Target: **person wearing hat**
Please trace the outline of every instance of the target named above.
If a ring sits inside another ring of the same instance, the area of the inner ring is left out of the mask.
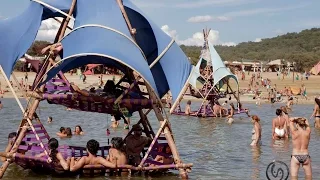
[[[142,129],[140,125],[138,124],[136,124],[132,126],[132,130],[133,134],[128,135],[125,142],[126,142],[126,151],[128,158],[129,164],[132,165],[136,166],[140,164],[141,160],[141,156],[140,155],[144,147],[152,142],[152,139],[148,137],[142,136]]]

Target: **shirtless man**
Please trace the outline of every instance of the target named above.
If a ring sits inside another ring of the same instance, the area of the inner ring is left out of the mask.
[[[102,157],[98,157],[97,154],[97,153],[99,149],[99,142],[98,142],[95,140],[92,139],[88,141],[86,146],[88,154],[88,156],[85,156],[81,157],[79,161],[75,162],[75,158],[73,156],[71,159],[70,167],[70,171],[73,172],[78,170],[82,168],[86,165],[102,165],[108,168],[115,168],[118,166],[108,161]]]
[[[290,169],[291,175],[291,179],[298,179],[298,173],[300,166],[301,164],[303,168],[305,173],[305,179],[312,179],[312,175],[311,160],[310,155],[309,157],[308,146],[309,144],[311,131],[308,120],[304,118],[300,118],[294,117],[296,118],[290,118],[290,125],[292,136],[292,145],[293,149],[292,152]]]
[[[126,143],[126,151],[128,159],[130,165],[139,165],[141,161],[141,157],[140,154],[145,146],[153,141],[151,140],[153,139],[146,137],[142,136],[142,129],[139,124],[136,124],[132,126],[132,130],[134,134],[132,134],[128,135],[125,141]]]
[[[60,130],[60,132],[57,132],[56,135],[61,138],[63,137],[67,137],[66,129],[63,127],[61,127]]]
[[[189,116],[190,115],[192,114],[191,109],[191,100],[188,100],[185,108],[185,114]]]
[[[124,142],[122,138],[120,137],[113,137],[111,140],[111,148],[109,149],[109,153],[106,159],[106,160],[111,162],[112,163],[117,165],[115,166],[122,166],[127,164],[127,158],[124,147]],[[128,175],[128,171],[124,170],[122,170],[121,175],[126,176],[124,175]]]
[[[288,138],[287,132],[286,129],[287,127],[285,118],[282,116],[282,112],[281,109],[277,109],[276,112],[277,117],[273,119],[272,124],[272,138],[275,140],[284,138]]]

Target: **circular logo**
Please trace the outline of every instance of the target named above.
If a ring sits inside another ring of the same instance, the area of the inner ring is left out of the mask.
[[[287,165],[284,162],[280,161],[272,161],[268,166],[266,170],[266,176],[268,180],[287,180],[289,176],[289,169]]]

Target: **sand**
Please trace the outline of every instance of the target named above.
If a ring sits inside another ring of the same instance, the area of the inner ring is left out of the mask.
[[[314,98],[320,95],[320,86],[319,84],[320,80],[320,76],[313,76],[309,77],[309,80],[293,80],[292,73],[283,80],[282,79],[282,75],[279,80],[275,72],[266,72],[261,74],[263,78],[269,78],[273,87],[275,83],[278,89],[284,89],[284,87],[299,87],[303,84],[306,86],[309,100],[306,100],[300,96],[296,96],[299,100],[298,99],[299,104],[314,104]],[[78,85],[81,89],[90,87],[92,85],[97,85],[99,81],[99,74],[95,75],[87,75],[86,85],[82,81],[79,75],[66,73],[65,75],[70,82],[73,82]],[[0,86],[1,90],[8,91],[3,94],[0,94],[0,97],[5,98],[13,98],[13,95],[10,90],[4,78],[1,73],[0,78],[1,85]],[[254,100],[252,95],[245,95],[240,95],[241,102],[248,103],[255,103],[256,101]],[[249,77],[246,73],[246,81],[239,80],[239,85],[240,89],[247,89],[249,82]],[[25,73],[21,72],[12,72],[17,78],[20,83],[22,78],[24,80]],[[34,79],[36,74],[32,72],[28,72],[28,85],[31,85]],[[11,76],[11,80],[14,84],[15,91],[19,97],[23,98],[23,94],[19,90],[13,78]],[[103,81],[105,82],[109,79],[113,79],[113,75],[103,75]],[[262,96],[267,96],[267,90],[264,88],[259,88],[259,90],[262,90]],[[122,77],[116,75],[114,79],[118,80]],[[189,96],[184,99],[195,99]],[[232,83],[232,87],[236,87],[234,83]],[[261,103],[266,103],[263,99]]]

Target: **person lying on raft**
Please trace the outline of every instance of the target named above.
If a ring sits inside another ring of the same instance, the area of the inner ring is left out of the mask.
[[[308,120],[304,118],[294,117],[295,118],[290,118],[290,125],[292,137],[292,147],[293,147],[291,159],[290,171],[291,175],[291,179],[298,179],[298,173],[300,166],[301,164],[303,168],[305,173],[305,179],[312,179],[311,157],[310,156],[308,150],[308,148],[310,140],[311,131],[310,126]]]
[[[141,160],[141,156],[140,155],[144,147],[152,142],[152,139],[148,137],[142,136],[142,129],[140,125],[138,124],[136,124],[132,126],[132,128],[133,134],[128,135],[125,142],[126,142],[126,151],[128,159],[129,164],[132,165],[136,166],[140,164]]]
[[[64,170],[69,170],[69,162],[66,161],[60,152],[58,152],[58,149],[59,145],[58,140],[54,138],[50,138],[48,142],[49,153],[49,157],[50,157],[54,166],[59,166],[59,164],[61,165]],[[41,154],[36,155],[36,157],[45,157],[46,155],[45,153],[41,153]]]
[[[122,138],[120,137],[113,137],[111,140],[111,148],[109,149],[109,153],[106,159],[108,161],[114,164],[117,166],[122,165],[120,166],[128,164],[127,159],[127,157],[125,151],[124,142]],[[121,176],[122,175],[127,175],[127,172],[129,171],[122,170]]]
[[[272,138],[275,140],[279,139],[288,138],[287,129],[286,120],[283,116],[282,111],[281,109],[277,109],[276,112],[277,117],[273,119],[272,124]]]
[[[84,156],[80,158],[76,163],[75,161],[75,157],[72,157],[71,160],[70,167],[70,171],[73,172],[78,170],[82,168],[86,165],[102,165],[106,167],[107,168],[116,168],[117,166],[117,165],[108,161],[102,157],[98,157],[97,154],[97,153],[99,149],[99,142],[93,139],[92,139],[88,141],[86,146],[87,150],[88,156]]]

